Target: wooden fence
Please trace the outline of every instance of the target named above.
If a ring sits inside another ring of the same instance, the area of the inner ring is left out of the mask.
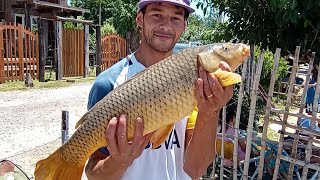
[[[84,50],[84,30],[68,29],[63,29],[62,34],[62,63],[62,67],[63,77],[68,77],[83,76],[84,72],[85,61],[84,58],[85,53]]]
[[[19,23],[18,25],[11,23],[1,23],[0,26],[0,83],[8,81],[20,80],[24,80],[27,73],[31,74],[32,78],[39,78],[38,68],[39,54],[38,39],[38,35],[31,32],[21,25]]]
[[[108,35],[104,37],[103,36],[101,43],[101,70],[103,71],[105,70],[120,60],[120,59],[125,57],[126,55],[126,40],[118,35]]]
[[[274,180],[281,179],[298,179],[307,180],[320,179],[320,131],[317,124],[320,123],[318,98],[320,97],[320,70],[318,70],[317,84],[308,84],[312,73],[315,53],[313,53],[308,67],[300,67],[298,63],[300,51],[300,47],[298,45],[296,48],[293,66],[290,75],[286,97],[285,107],[278,107],[275,101],[275,96],[280,92],[276,92],[275,86],[277,72],[279,68],[280,55],[281,49],[277,48],[274,57],[274,61],[268,93],[262,92],[259,88],[260,77],[264,60],[264,52],[262,51],[256,65],[254,62],[254,75],[252,79],[253,84],[250,94],[250,108],[247,130],[239,130],[240,116],[242,112],[245,87],[248,75],[251,76],[247,70],[249,65],[245,62],[242,69],[242,78],[243,82],[240,85],[237,104],[235,122],[234,126],[227,128],[234,128],[234,135],[229,134],[225,134],[227,126],[225,109],[223,110],[222,125],[222,133],[219,133],[217,138],[221,145],[217,146],[217,157],[214,162],[211,174],[206,175],[201,179],[216,179],[215,174],[221,180],[226,178],[236,180],[240,178],[244,180],[251,179],[270,179]],[[266,100],[265,114],[263,120],[263,131],[261,137],[253,129],[253,124],[255,120],[256,103],[259,96],[264,96]],[[305,98],[309,87],[315,87],[313,110],[311,114],[307,114],[305,106],[307,102]],[[270,124],[280,126],[278,132],[278,137],[273,140],[269,140],[267,136]],[[240,144],[239,142],[240,138],[246,142],[245,153],[244,159],[239,161],[239,156],[238,151]],[[302,92],[301,99],[294,99],[293,95],[295,87],[299,87]],[[296,80],[303,76],[304,80],[304,84],[297,83]],[[308,122],[310,127],[306,127],[306,122],[303,127],[300,123],[303,121]],[[227,157],[234,162],[231,164],[226,164]],[[298,103],[298,107],[294,106],[293,102]]]

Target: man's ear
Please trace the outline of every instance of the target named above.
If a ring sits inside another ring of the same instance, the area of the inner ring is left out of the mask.
[[[143,24],[143,13],[141,11],[137,14],[136,19],[136,23],[138,27],[142,28]]]

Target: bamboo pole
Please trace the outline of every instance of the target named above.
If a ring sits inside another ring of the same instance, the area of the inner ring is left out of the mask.
[[[293,85],[295,81],[297,68],[298,67],[298,63],[300,51],[300,46],[297,46],[296,48],[294,60],[293,64],[292,73],[290,76],[289,82],[290,82],[288,91],[288,95],[286,101],[285,111],[286,111],[284,115],[283,120],[285,124],[287,123],[288,115],[287,111],[288,113],[290,110],[292,93],[293,91]],[[278,149],[276,162],[273,176],[273,180],[276,180],[278,176],[279,169],[280,163],[280,157],[282,153],[283,147],[284,134],[280,134],[279,146]],[[286,128],[286,126],[282,126],[282,127],[281,131],[284,132]]]
[[[251,143],[252,139],[253,125],[255,113],[256,102],[257,98],[257,94],[260,78],[261,73],[264,59],[264,51],[261,51],[258,67],[256,70],[256,72],[254,78],[254,85],[252,90],[251,97],[250,107],[248,124],[247,131],[247,136],[246,151],[244,165],[244,180],[247,180],[248,178],[249,162],[251,150]]]
[[[309,81],[310,80],[310,76],[313,66],[314,58],[312,58],[309,63],[309,66],[306,78],[304,85],[304,87],[302,95],[302,99],[300,104],[299,113],[301,114],[303,113],[306,100],[305,99],[307,93]],[[299,140],[299,135],[296,137],[294,137],[293,148],[292,147],[291,157],[296,158],[297,158],[297,147]],[[293,177],[293,173],[294,165],[293,163],[290,163],[288,177]],[[300,117],[298,117],[297,121],[297,125],[298,127],[302,118]],[[295,134],[299,134],[299,130],[296,129]]]
[[[316,118],[318,110],[318,101],[320,90],[320,71],[318,70],[317,80],[317,84],[314,97],[313,108],[312,115],[315,119]],[[310,162],[310,160],[312,152],[312,142],[310,141],[309,140],[307,146],[306,151],[305,162],[308,163]],[[309,167],[304,166],[303,169],[302,176],[302,180],[305,180],[307,178],[308,168]],[[312,117],[311,122],[311,126],[314,125],[315,125],[315,121]],[[309,134],[310,139],[313,139],[314,135],[313,134]],[[315,52],[312,53],[312,58],[316,57],[315,56]]]
[[[319,132],[315,131],[310,129],[304,128],[297,126],[286,123],[282,122],[284,121],[279,121],[272,119],[270,119],[270,123],[271,122],[275,124],[281,125],[289,128],[296,129],[300,131],[306,131],[310,134],[319,135]],[[313,140],[311,141],[316,141],[317,143],[317,140]],[[301,139],[303,138],[301,137],[300,137]],[[281,130],[280,131],[281,133]]]
[[[294,116],[304,118],[313,119],[319,122],[320,124],[320,119],[312,116],[310,115],[300,113],[288,112],[287,113],[289,116]],[[285,110],[277,109],[275,108],[271,108],[271,112],[273,112],[279,114],[286,114],[286,112]]]
[[[221,151],[221,155],[220,159],[221,157],[220,173],[220,180],[223,180],[224,166],[224,143],[226,128],[226,106],[223,107],[222,116],[222,129],[221,144],[221,148],[220,153]]]
[[[238,97],[237,109],[236,116],[235,124],[234,129],[235,129],[234,140],[233,160],[233,180],[237,180],[237,176],[238,160],[238,148],[239,130],[238,132],[240,122],[240,118],[242,105],[244,89],[244,82],[246,78],[247,72],[247,62],[249,61],[245,61],[242,68],[242,82],[240,83],[240,87]]]
[[[276,76],[278,68],[280,57],[281,48],[277,48],[276,50],[274,63],[272,73],[269,89],[267,102],[266,109],[266,113],[264,117],[264,121],[262,139],[262,146],[260,154],[259,171],[258,175],[258,179],[262,179],[263,172],[264,166],[264,156],[266,145],[267,131],[269,123],[270,115],[270,111],[272,107],[272,100],[275,82],[276,80]]]
[[[291,162],[300,166],[301,166],[312,169],[319,171],[320,171],[320,166],[316,164],[311,164],[304,161],[299,160],[286,156],[281,155],[280,158],[281,159],[288,162]]]

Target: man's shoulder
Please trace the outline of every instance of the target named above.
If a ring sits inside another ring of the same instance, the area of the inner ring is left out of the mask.
[[[96,79],[96,82],[100,84],[100,83],[108,81],[115,81],[125,66],[126,67],[129,63],[126,58],[124,58],[120,60],[120,61],[113,65],[111,67],[104,71],[99,74]]]

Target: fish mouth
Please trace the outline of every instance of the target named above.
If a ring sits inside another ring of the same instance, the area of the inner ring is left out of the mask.
[[[240,50],[242,52],[240,52],[242,56],[244,56],[245,57],[250,55],[250,46],[245,44],[241,44],[240,47],[241,47]]]

